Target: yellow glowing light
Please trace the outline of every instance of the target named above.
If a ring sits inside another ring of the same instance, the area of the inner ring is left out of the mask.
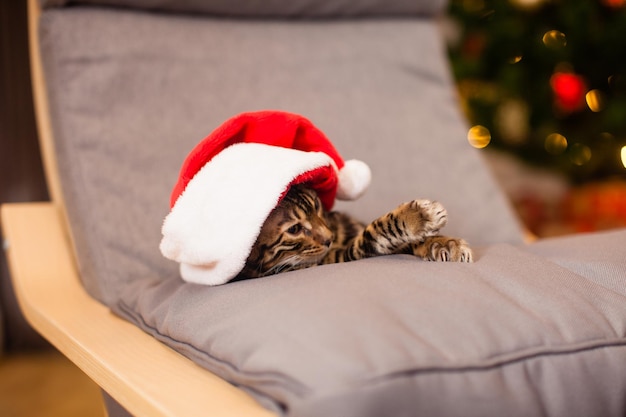
[[[621,160],[624,167],[626,168],[626,146],[623,146],[621,149]]]
[[[563,153],[566,149],[568,145],[567,139],[562,135],[558,133],[552,133],[546,137],[544,144],[546,151],[554,155],[559,155]]]
[[[509,63],[514,64],[515,64],[521,61],[523,57],[521,54],[520,55],[516,55],[512,57],[509,59]]]
[[[604,107],[605,103],[604,95],[601,91],[597,90],[592,90],[587,93],[585,97],[587,105],[593,112],[597,112],[601,111]]]
[[[551,49],[559,49],[566,46],[567,42],[566,35],[560,31],[554,30],[550,30],[544,34],[542,40],[545,46]]]
[[[578,166],[581,166],[587,163],[591,159],[592,155],[591,149],[587,146],[579,143],[575,143],[577,144],[572,145],[569,156],[572,163]]]
[[[534,9],[540,6],[543,1],[545,0],[510,0],[510,2],[519,7],[523,9]]]
[[[490,143],[491,139],[491,135],[489,130],[485,127],[480,125],[476,125],[469,129],[467,136],[467,138],[471,146],[480,149],[486,147]]]

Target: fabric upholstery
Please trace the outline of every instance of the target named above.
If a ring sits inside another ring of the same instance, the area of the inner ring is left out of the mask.
[[[167,0],[40,0],[43,7],[59,6],[80,3],[84,4],[118,6],[161,11],[189,12],[198,12],[219,15],[254,17],[306,17],[388,15],[433,15],[441,12],[446,0],[262,0]]]
[[[450,212],[446,233],[461,236],[475,245],[497,242],[521,242],[521,231],[511,210],[477,152],[466,143],[466,127],[460,114],[436,24],[430,20],[408,19],[254,22],[72,7],[45,11],[41,23],[43,53],[51,98],[54,134],[58,139],[58,156],[66,199],[79,254],[81,272],[90,293],[107,304],[114,303],[127,282],[144,275],[174,276],[177,265],[159,256],[160,226],[169,209],[169,195],[186,154],[205,136],[227,119],[242,112],[266,109],[284,110],[304,115],[328,136],[344,158],[364,160],[372,169],[372,183],[366,194],[355,202],[337,204],[336,209],[349,211],[368,222],[404,202],[417,198],[439,199]]]
[[[287,416],[477,416],[621,416],[626,410],[626,260],[623,249],[625,231],[550,240],[529,246],[496,244],[478,249],[474,264],[440,264],[418,261],[409,256],[384,257],[333,266],[326,266],[213,288],[181,285],[177,280],[136,282],[118,305],[120,313],[213,371],[245,388]],[[166,297],[167,304],[154,307]]]
[[[466,125],[459,111],[436,22],[421,18],[388,19],[267,21],[166,14],[90,7],[45,10],[41,20],[41,41],[63,187],[82,277],[88,292],[118,313],[200,364],[251,393],[265,406],[285,416],[502,416],[623,416],[626,412],[626,290],[623,248],[626,231],[551,240],[524,247],[519,225],[476,150],[466,145]],[[204,136],[235,113],[264,109],[278,109],[303,114],[328,135],[344,157],[365,160],[374,172],[371,188],[359,201],[337,206],[367,221],[412,198],[435,198],[447,206],[451,219],[443,232],[468,239],[477,249],[475,264],[429,263],[407,256],[393,256],[315,268],[211,288],[182,282],[176,264],[161,257],[158,250],[161,223],[169,208],[169,195],[184,157]]]

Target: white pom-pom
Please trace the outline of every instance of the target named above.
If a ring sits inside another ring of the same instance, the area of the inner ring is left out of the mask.
[[[339,182],[337,192],[337,198],[344,200],[354,200],[360,197],[365,192],[369,185],[371,180],[371,172],[369,166],[361,160],[348,160],[338,174]]]

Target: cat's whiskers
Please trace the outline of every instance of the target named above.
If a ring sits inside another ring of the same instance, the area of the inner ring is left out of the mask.
[[[297,262],[289,262],[287,263],[281,262],[263,273],[263,277],[264,276],[275,274],[289,270],[293,269],[294,267],[298,265]],[[287,259],[288,260],[298,257],[295,255]]]

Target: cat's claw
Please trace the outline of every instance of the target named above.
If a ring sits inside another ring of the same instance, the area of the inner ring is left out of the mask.
[[[444,262],[473,262],[473,253],[467,242],[462,239],[445,237],[434,237],[427,240],[424,244],[426,250],[422,255],[426,260]]]

